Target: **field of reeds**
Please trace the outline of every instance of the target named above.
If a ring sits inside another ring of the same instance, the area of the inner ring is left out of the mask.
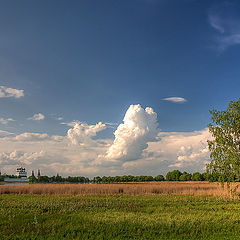
[[[170,195],[174,194],[177,195],[202,195],[223,196],[227,196],[229,193],[226,187],[223,189],[220,183],[196,182],[163,182],[159,183],[135,183],[125,184],[127,183],[119,184],[32,184],[13,186],[8,185],[4,185],[0,186],[0,194],[38,194],[71,195],[84,195],[115,194],[138,195],[167,194]],[[231,186],[232,189],[239,184],[237,183],[232,183]]]

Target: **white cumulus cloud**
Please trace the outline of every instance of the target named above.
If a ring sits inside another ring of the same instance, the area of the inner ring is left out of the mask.
[[[84,145],[88,144],[93,143],[92,137],[95,137],[97,133],[105,129],[106,129],[106,125],[101,122],[100,122],[95,125],[89,125],[85,123],[75,122],[73,128],[69,129],[67,133],[67,136],[72,143],[72,144],[77,145]]]
[[[26,153],[26,152],[14,150],[13,152],[4,152],[0,154],[0,164],[3,165],[23,165],[21,164],[27,165],[31,164],[34,160],[35,161],[44,155],[44,153],[43,151],[37,152]]]
[[[175,103],[183,103],[187,101],[185,98],[181,97],[166,97],[168,98],[164,98],[163,100],[168,101]]]
[[[157,125],[158,127],[157,119],[157,115],[152,108],[148,107],[145,109],[142,108],[140,104],[136,105],[131,105],[127,111],[123,120],[123,123],[119,125],[117,129],[114,133],[115,139],[113,143],[109,148],[105,157],[109,160],[115,160],[128,161],[133,160],[141,158],[142,151],[148,147],[147,143],[151,141],[155,141],[158,132]]]
[[[201,131],[185,132],[168,132],[162,133],[164,132],[159,133],[158,138],[159,136],[159,141],[155,143],[152,143],[148,149],[149,152],[153,153],[153,158],[158,159],[161,161],[167,161],[168,167],[173,168],[180,168],[184,170],[191,169],[197,170],[199,171],[203,169],[206,163],[210,160],[209,155],[207,140],[211,139],[211,135],[208,130],[209,129],[205,129]],[[163,151],[159,152],[159,150],[160,149]]]
[[[32,120],[37,121],[44,120],[45,118],[45,116],[41,113],[36,113],[38,114],[34,114],[32,117],[28,118],[28,120]]]
[[[0,86],[0,98],[11,98],[9,97],[15,98],[19,98],[24,96],[24,90],[15,89],[13,88],[9,88],[4,86]]]

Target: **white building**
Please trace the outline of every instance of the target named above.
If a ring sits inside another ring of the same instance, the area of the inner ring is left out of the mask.
[[[17,170],[16,176],[20,177],[21,178],[27,178],[27,173],[25,169],[25,167],[24,169],[21,165],[21,167],[18,167]]]

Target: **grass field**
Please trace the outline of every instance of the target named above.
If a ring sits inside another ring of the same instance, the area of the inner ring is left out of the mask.
[[[166,195],[162,194],[148,195],[126,195],[122,194],[108,195],[87,195],[87,196],[23,194],[0,194],[0,239],[240,239],[240,200],[232,201],[226,198],[212,196]]]

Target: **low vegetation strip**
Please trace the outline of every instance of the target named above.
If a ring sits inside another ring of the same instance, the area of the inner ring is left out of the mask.
[[[222,188],[221,184],[217,183],[199,182],[162,182],[160,183],[150,183],[112,184],[32,184],[13,186],[6,185],[0,186],[0,194],[42,194],[59,195],[63,194],[68,195],[85,195],[114,194],[139,195],[166,194],[189,195],[202,195],[225,196],[229,194],[226,188]],[[237,184],[232,183],[232,187]]]
[[[175,239],[206,239],[210,240],[219,239],[239,239],[240,235],[239,221],[240,211],[240,206],[239,201],[231,201],[225,198],[210,196],[159,195],[135,196],[118,194],[114,195],[65,196],[61,195],[56,196],[50,195],[35,195],[29,194],[25,195],[7,194],[2,194],[0,197],[0,239],[41,239],[92,239],[96,240],[105,239],[159,239],[163,240],[168,239],[174,240]]]

